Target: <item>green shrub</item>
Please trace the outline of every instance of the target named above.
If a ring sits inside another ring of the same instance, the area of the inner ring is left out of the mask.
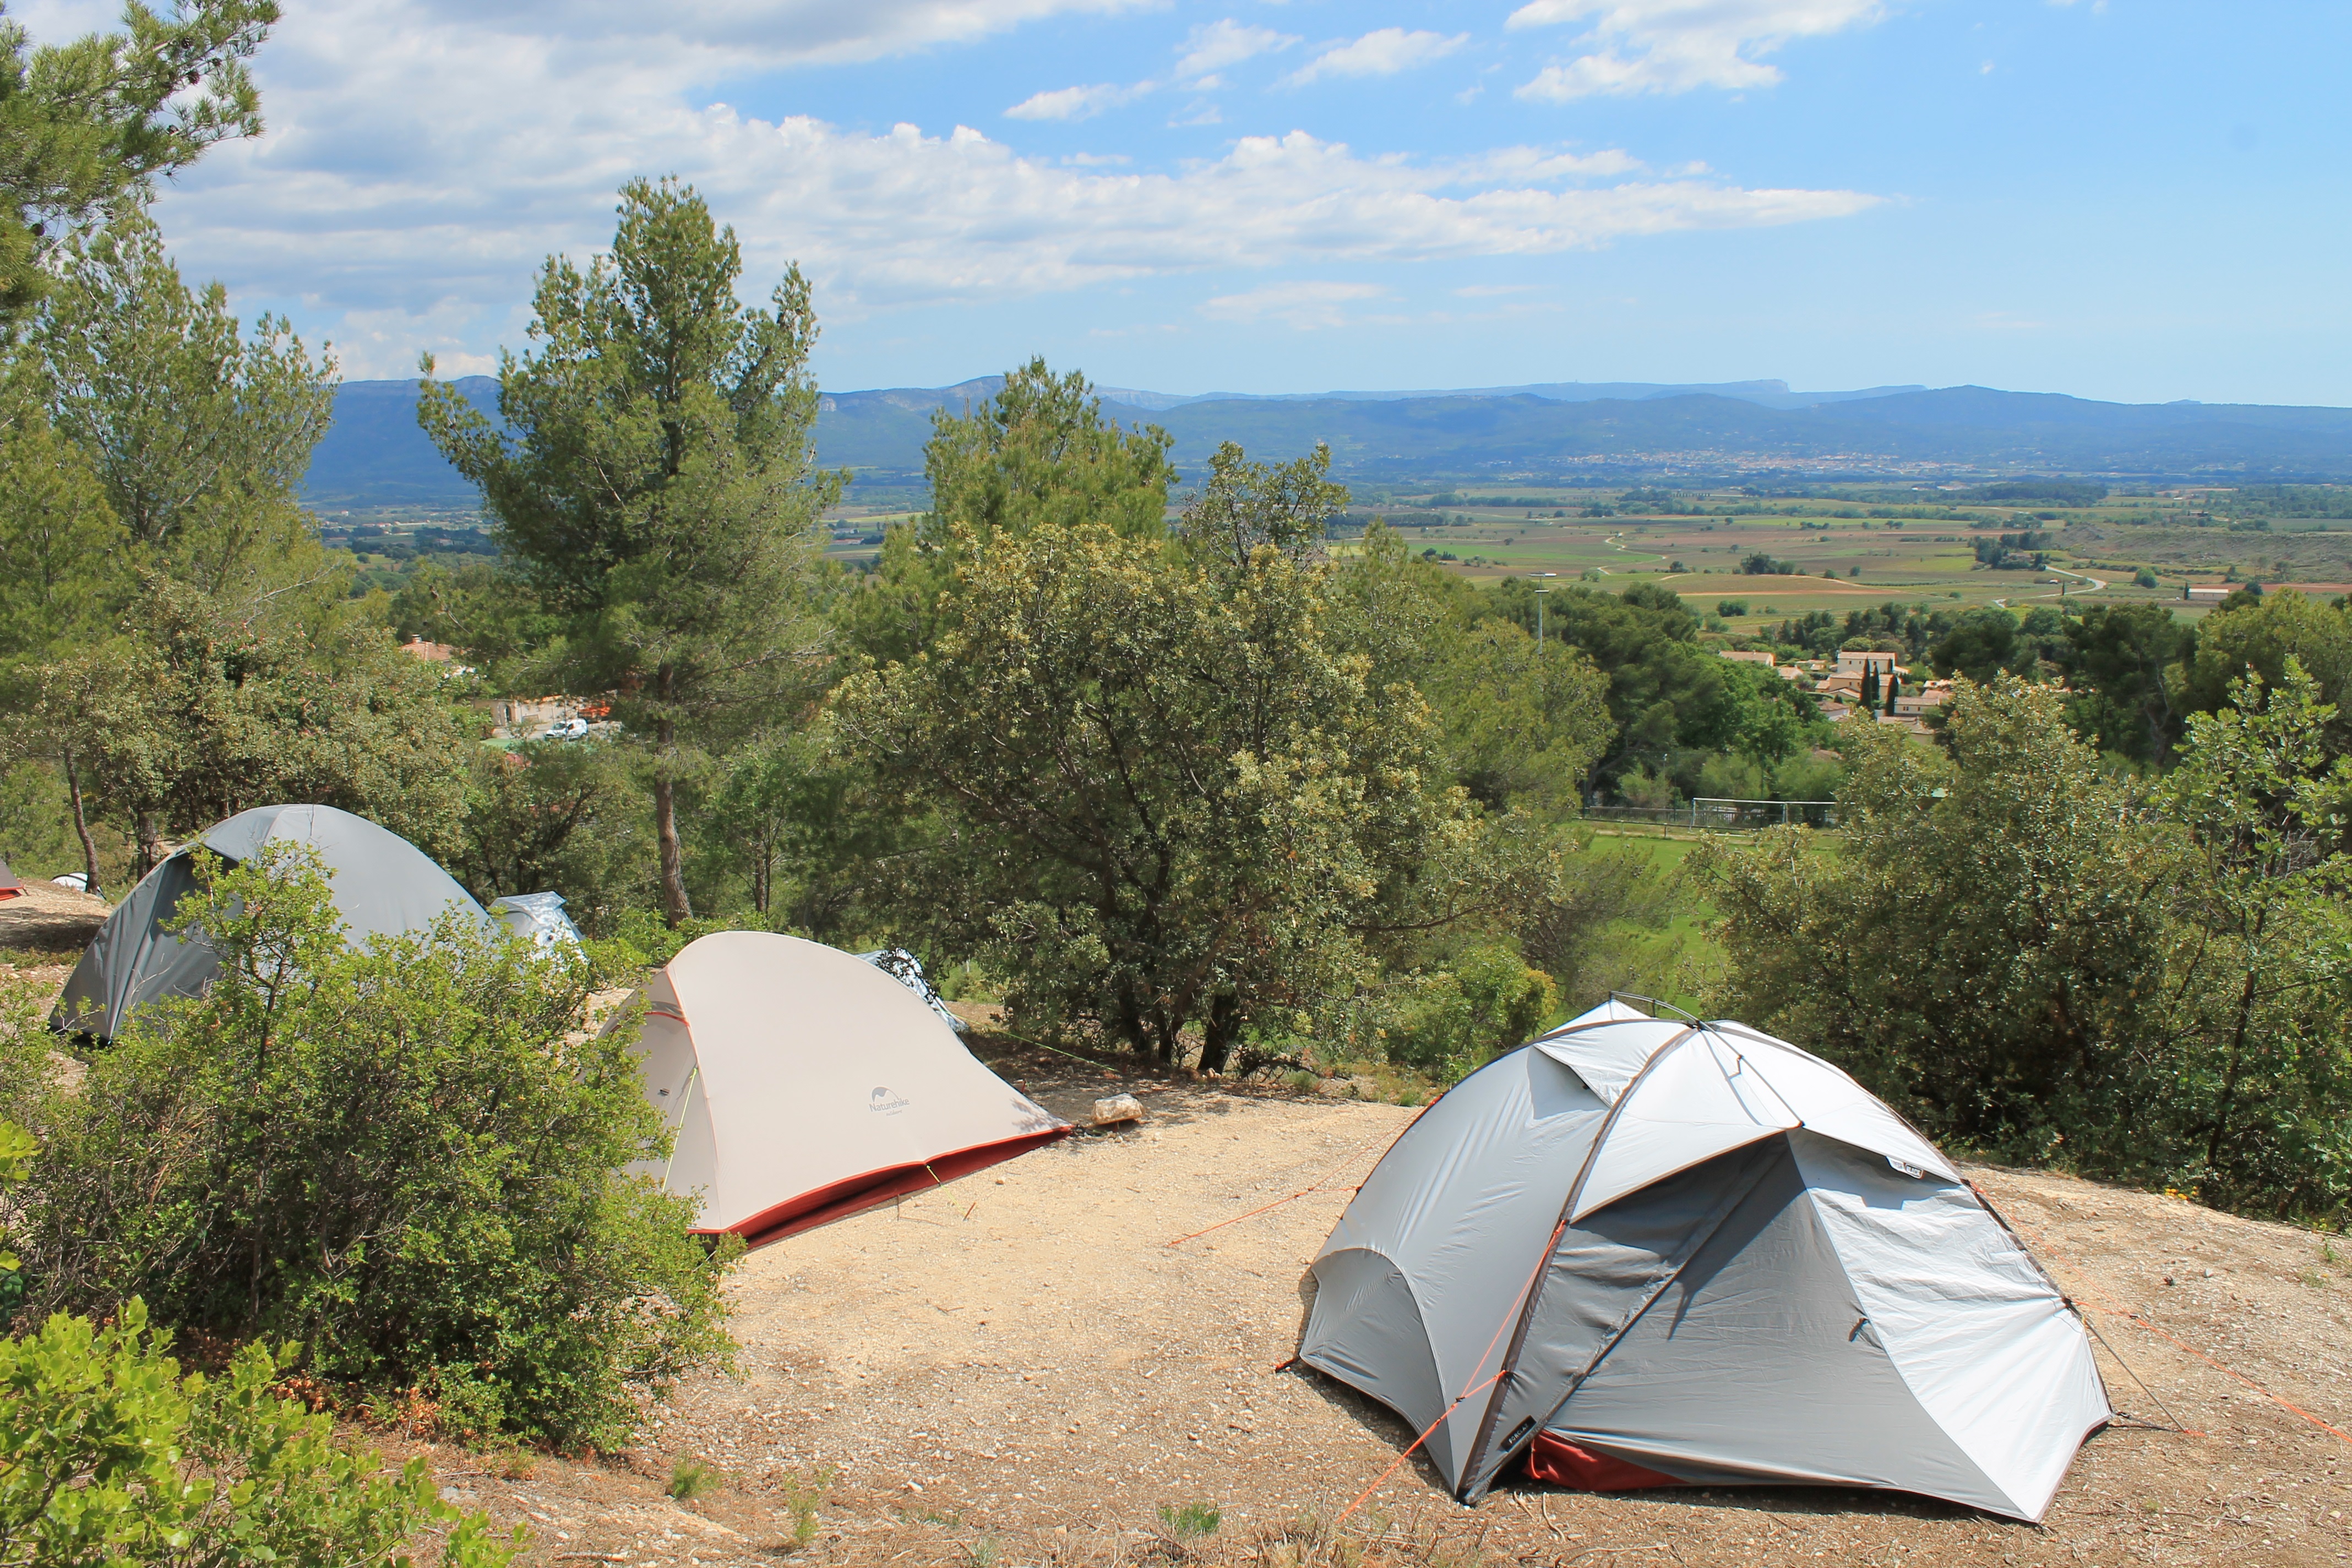
[[[719,1490],[725,1481],[724,1472],[718,1468],[694,1457],[683,1457],[675,1463],[667,1488],[667,1496],[684,1501],[695,1500]]]
[[[1194,1540],[1214,1533],[1221,1525],[1221,1510],[1214,1505],[1202,1502],[1192,1502],[1181,1505],[1161,1505],[1157,1512],[1164,1528],[1179,1542]]]
[[[1753,758],[1726,753],[1708,758],[1700,769],[1697,793],[1706,797],[1719,799],[1749,800],[1763,798],[1767,785],[1763,767]]]
[[[139,1295],[162,1321],[241,1341],[261,1336],[300,1340],[310,1376],[357,1395],[398,1394],[436,1409],[451,1435],[481,1441],[500,1434],[568,1447],[619,1446],[635,1426],[638,1396],[731,1355],[719,1286],[740,1246],[709,1251],[686,1233],[695,1207],[623,1167],[667,1154],[663,1126],[643,1098],[625,1029],[591,1037],[579,1027],[591,975],[587,961],[450,925],[355,952],[346,945],[316,863],[268,854],[232,871],[211,869],[183,909],[223,956],[220,975],[203,998],[152,1011],[92,1063],[80,1091],[35,1100],[32,1118],[49,1148],[23,1199],[22,1240],[36,1307],[106,1313]]]
[[[540,741],[521,742],[509,750],[476,747],[466,788],[466,808],[449,860],[451,871],[485,904],[499,895],[552,890],[565,896],[569,914],[592,936],[608,936],[626,910],[655,901],[656,871],[649,792],[622,749],[599,740]]]
[[[1752,848],[1709,842],[1690,858],[1718,910],[1728,974],[1710,1010],[1744,1019],[1835,1060],[1934,1136],[2002,1160],[2057,1163],[2088,1175],[2188,1191],[2220,1207],[2343,1225],[2352,1204],[2352,856],[2342,847],[2352,763],[2326,744],[2336,713],[2298,663],[2273,688],[2248,676],[2220,713],[2192,715],[2177,768],[2155,782],[2116,773],[2067,726],[2063,692],[2015,679],[1958,687],[1945,747],[1925,748],[1873,726],[1849,735],[1838,845],[1823,854],[1801,834],[1766,833]]]
[[[23,1183],[29,1172],[30,1160],[37,1146],[29,1134],[11,1122],[0,1121],[0,1205],[5,1205],[9,1189]],[[8,1249],[7,1232],[0,1228],[0,1325],[5,1325],[16,1313],[21,1305],[23,1284],[17,1258]],[[6,1217],[7,1208],[0,1206],[0,1221]]]
[[[784,1506],[793,1521],[789,1539],[792,1548],[804,1548],[814,1542],[820,1528],[820,1509],[835,1473],[829,1469],[818,1468],[805,1486],[795,1474],[787,1472],[781,1478],[780,1488]]]
[[[271,1392],[293,1355],[247,1344],[218,1381],[181,1373],[161,1332],[149,1332],[143,1304],[132,1299],[110,1327],[60,1313],[26,1339],[0,1341],[0,1564],[243,1563],[288,1563],[320,1568],[410,1561],[392,1554],[446,1529],[440,1559],[446,1568],[491,1568],[509,1562],[522,1540],[498,1541],[482,1513],[465,1516],[441,1501],[422,1458],[389,1473],[373,1455],[332,1445],[332,1420]]]
[[[1835,799],[1844,776],[1843,764],[1834,758],[1801,752],[1786,758],[1775,764],[1770,773],[1770,784],[1774,798],[1789,801],[1828,801]]]
[[[1516,1047],[1533,1037],[1558,1007],[1558,990],[1549,975],[1528,965],[1513,947],[1498,943],[1470,948],[1444,968],[1394,981],[1388,1000],[1392,1012],[1387,1029],[1389,1058],[1453,1081],[1501,1052]]]

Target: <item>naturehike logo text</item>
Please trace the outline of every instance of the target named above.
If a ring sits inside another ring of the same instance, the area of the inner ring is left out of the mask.
[[[869,1098],[869,1110],[877,1112],[893,1112],[907,1106],[909,1102],[904,1097],[894,1097],[891,1090],[886,1086],[874,1089]]]

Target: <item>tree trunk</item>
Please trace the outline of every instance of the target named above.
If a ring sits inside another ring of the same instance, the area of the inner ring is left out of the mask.
[[[1118,994],[1116,1023],[1119,1033],[1134,1053],[1150,1057],[1153,1052],[1152,1036],[1144,1017],[1137,989],[1130,979],[1121,982]]]
[[[103,897],[94,838],[88,825],[84,800],[79,785],[78,773],[71,752],[68,748],[63,754],[63,765],[68,784],[73,821],[85,858],[86,890],[93,896]]]
[[[666,719],[657,727],[660,754],[654,787],[662,900],[667,924],[674,929],[693,916],[683,876],[682,849],[677,824],[675,780],[667,772],[667,754],[674,733],[673,725]]]
[[[655,801],[662,900],[666,921],[672,930],[693,916],[683,876],[682,850],[677,825],[675,779],[671,772],[674,763],[676,679],[673,668],[664,663],[655,674],[655,694],[660,705],[656,729],[656,751]]]
[[[1157,1054],[1161,1064],[1171,1068],[1181,1066],[1181,1032],[1183,1019],[1172,1009],[1163,1007],[1155,1009],[1155,1020],[1158,1041]]]
[[[2252,1008],[2256,997],[2258,972],[2250,961],[2238,1005],[2231,1047],[2213,1126],[2208,1143],[2206,1168],[2210,1174],[2218,1173],[2219,1156],[2229,1129],[2241,1073]]]
[[[163,858],[160,828],[154,814],[151,811],[142,810],[136,814],[137,856],[132,876],[133,882],[141,880],[159,864]]]
[[[1223,1072],[1227,1066],[1243,1021],[1241,1005],[1237,994],[1224,989],[1212,998],[1204,1026],[1204,1037],[1200,1067],[1203,1072]]]

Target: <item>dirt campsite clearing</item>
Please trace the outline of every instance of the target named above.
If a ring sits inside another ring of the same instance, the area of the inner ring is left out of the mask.
[[[507,1464],[452,1448],[429,1449],[449,1499],[531,1531],[530,1563],[1076,1565],[1133,1563],[1562,1564],[2309,1563],[2352,1562],[2352,1267],[2312,1233],[2221,1215],[2184,1201],[2031,1172],[1970,1170],[2130,1365],[2098,1352],[2121,1422],[2087,1442],[2044,1524],[2032,1527],[1920,1500],[1850,1489],[1720,1489],[1590,1496],[1510,1481],[1475,1510],[1458,1508],[1418,1461],[1395,1462],[1413,1436],[1386,1409],[1287,1361],[1303,1318],[1305,1269],[1356,1184],[1414,1111],[1358,1100],[1150,1079],[983,1039],[981,1055],[1074,1121],[1102,1094],[1134,1091],[1150,1110],[1143,1124],[1079,1136],[943,1188],[755,1252],[737,1277],[742,1374],[688,1384],[628,1454]],[[682,1460],[709,1466],[716,1489],[688,1502],[666,1495]]]
[[[2352,1248],[2311,1232],[2221,1215],[2186,1201],[2033,1172],[1969,1169],[2101,1332],[2098,1362],[2122,1420],[2086,1443],[2043,1525],[2028,1526],[1919,1499],[1837,1489],[1706,1489],[1594,1496],[1510,1479],[1475,1510],[1458,1507],[1418,1458],[1398,1459],[1414,1436],[1387,1409],[1310,1371],[1287,1366],[1307,1307],[1306,1268],[1357,1184],[1416,1111],[1351,1096],[1212,1084],[1087,1063],[983,1035],[973,1043],[984,1060],[1060,1115],[1083,1124],[1096,1098],[1131,1091],[1150,1109],[1141,1124],[1091,1131],[943,1188],[788,1239],[749,1257],[735,1279],[740,1375],[697,1378],[659,1408],[632,1450],[584,1459],[475,1453],[372,1426],[352,1435],[395,1456],[426,1455],[448,1500],[530,1531],[525,1563],[910,1564],[1000,1568],[1160,1563],[1314,1565],[1897,1563],[2352,1563]],[[51,995],[103,904],[46,887],[0,916],[0,942],[20,976]],[[700,1496],[669,1496],[681,1465],[701,1469]]]

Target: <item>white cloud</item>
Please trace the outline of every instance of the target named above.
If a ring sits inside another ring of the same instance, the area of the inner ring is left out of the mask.
[[[1501,297],[1534,291],[1536,285],[1473,285],[1454,289],[1452,292],[1455,297],[1475,299]]]
[[[817,283],[819,308],[835,321],[914,304],[1003,300],[1198,270],[1415,263],[1443,258],[1549,254],[1671,231],[1749,227],[1849,216],[1877,199],[1851,190],[1748,189],[1715,178],[1656,176],[1622,152],[1513,146],[1452,160],[1365,154],[1303,132],[1237,140],[1222,157],[1162,172],[1099,168],[1025,155],[973,130],[861,132],[803,117],[756,120],[698,94],[727,52],[712,38],[676,34],[567,38],[524,31],[504,8],[467,21],[449,0],[311,0],[289,16],[258,61],[272,128],[257,142],[225,145],[164,191],[158,215],[189,272],[226,280],[242,308],[292,308],[314,333],[328,327],[355,377],[406,374],[418,349],[477,356],[520,337],[536,268],[551,252],[581,257],[610,242],[615,191],[630,176],[674,172],[697,184],[745,244],[748,290],[760,290],[796,258]],[[972,0],[967,11],[1001,16],[1020,7]]]
[[[1037,93],[1003,111],[1007,118],[1034,121],[1080,121],[1129,102],[1150,89],[1151,83],[1140,83],[1129,87],[1108,84],[1073,87]]]
[[[1229,17],[1194,28],[1183,45],[1175,74],[1191,81],[1264,54],[1288,48],[1302,41],[1299,37],[1264,27],[1244,25]]]
[[[1599,94],[1675,93],[1703,88],[1739,89],[1774,86],[1783,79],[1778,68],[1759,59],[1794,38],[1821,36],[1875,22],[1885,13],[1883,0],[1529,0],[1507,19],[1511,29],[1589,21],[1591,28],[1577,44],[1590,51],[1546,68],[1517,90],[1518,97],[1562,101]]]
[[[1330,76],[1365,77],[1391,75],[1429,63],[1458,49],[1470,39],[1466,33],[1450,37],[1426,30],[1409,31],[1394,26],[1373,31],[1351,41],[1330,46],[1286,79],[1290,85],[1305,85]]]
[[[1347,325],[1344,305],[1388,297],[1390,291],[1375,284],[1327,281],[1293,281],[1268,285],[1244,292],[1211,298],[1199,308],[1202,314],[1213,321],[1247,323],[1273,318],[1302,331]]]

